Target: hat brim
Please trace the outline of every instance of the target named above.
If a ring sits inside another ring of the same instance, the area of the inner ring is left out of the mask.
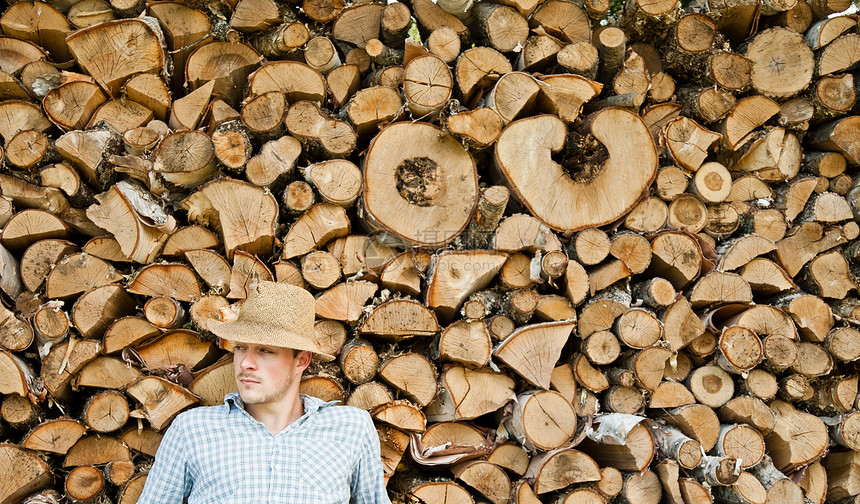
[[[336,356],[323,352],[318,346],[297,334],[286,331],[279,331],[277,340],[265,337],[273,332],[271,327],[266,327],[240,320],[228,321],[209,320],[207,324],[209,330],[223,340],[222,347],[227,350],[233,352],[232,347],[238,343],[262,345],[312,352],[314,358],[323,362],[332,362]]]

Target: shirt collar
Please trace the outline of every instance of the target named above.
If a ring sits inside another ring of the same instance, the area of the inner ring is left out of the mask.
[[[318,398],[310,396],[304,394],[300,394],[300,399],[302,402],[304,409],[304,416],[306,416],[314,413],[322,408],[335,405],[340,401],[330,401],[326,402]],[[226,395],[224,401],[228,409],[228,414],[235,410],[244,410],[244,406],[242,401],[237,392],[233,392]]]

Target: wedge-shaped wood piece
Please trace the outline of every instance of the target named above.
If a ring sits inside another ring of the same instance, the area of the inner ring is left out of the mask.
[[[691,392],[682,383],[669,381],[663,381],[656,388],[650,398],[648,408],[659,408],[670,409],[695,403],[695,398]]]
[[[217,293],[224,293],[229,289],[232,269],[229,263],[218,252],[207,249],[195,249],[185,251],[184,255],[186,259],[192,266],[200,277]]]
[[[0,103],[0,134],[4,141],[4,145],[8,145],[12,138],[20,132],[27,130],[34,130],[42,132],[46,131],[51,127],[51,123],[42,113],[40,108],[36,105],[27,101],[9,100]],[[3,41],[12,40],[3,37]]]
[[[775,414],[761,399],[750,396],[739,396],[731,399],[717,411],[717,415],[722,422],[729,423],[740,423],[752,425],[764,436],[769,436],[775,425],[776,418]]]
[[[786,271],[772,261],[761,257],[757,257],[745,265],[740,271],[740,275],[749,283],[754,295],[772,295],[793,290],[798,288]]]
[[[593,392],[602,392],[611,386],[602,371],[595,369],[589,362],[585,355],[581,354],[576,354],[571,361],[571,366],[577,383],[583,387]]]
[[[230,280],[230,289],[226,297],[230,299],[245,299],[247,296],[247,289],[256,282],[263,281],[274,281],[274,276],[263,261],[258,258],[258,257],[238,249],[234,254]]]
[[[81,249],[85,253],[93,255],[97,257],[113,263],[116,262],[124,263],[131,262],[129,258],[123,253],[119,244],[113,236],[98,236],[87,241]]]
[[[62,464],[63,468],[106,464],[109,462],[117,460],[131,460],[131,453],[128,447],[119,440],[113,437],[96,435],[89,435],[80,438],[67,452]]]
[[[439,358],[448,361],[460,362],[477,367],[485,366],[489,362],[492,349],[489,330],[482,320],[460,320],[450,325],[444,329],[439,337]]]
[[[264,189],[242,181],[224,178],[209,182],[182,202],[182,207],[189,212],[189,221],[196,223],[207,223],[221,233],[228,261],[232,259],[234,250],[238,249],[265,257],[272,255],[276,221],[278,216],[278,205],[273,195]]]
[[[817,460],[825,453],[828,445],[828,430],[824,423],[816,416],[797,410],[789,403],[777,400],[770,403],[770,407],[776,414],[776,422],[773,432],[766,440],[768,454],[773,458],[774,464],[781,471],[788,472]]]
[[[164,296],[173,298],[180,301],[192,301],[201,297],[202,293],[199,281],[193,270],[184,264],[159,263],[146,266],[140,270],[128,286],[127,290],[131,293],[149,296]]]
[[[361,336],[374,336],[387,341],[396,341],[413,336],[434,336],[441,330],[433,312],[416,301],[405,299],[392,299],[374,308],[372,312],[358,329]]]
[[[0,347],[13,351],[22,351],[27,349],[32,342],[35,335],[33,325],[22,316],[7,308],[0,302]]]
[[[580,445],[581,449],[592,457],[598,464],[615,467],[621,470],[641,471],[649,465],[656,452],[653,436],[647,426],[640,421],[645,418],[631,415],[613,413],[601,416],[597,428],[593,427],[587,431],[587,437]]]
[[[147,427],[139,429],[135,426],[128,429],[118,436],[120,440],[133,451],[139,453],[154,457],[157,449],[164,434]]]
[[[129,384],[140,376],[140,371],[118,358],[105,356],[100,356],[91,361],[82,368],[74,379],[72,384],[76,387],[88,387],[110,389],[123,389]]]
[[[562,166],[551,159],[551,154],[564,148],[565,124],[554,116],[539,116],[514,122],[503,131],[496,144],[496,165],[508,181],[514,193],[535,216],[550,227],[557,230],[574,231],[615,221],[632,209],[656,175],[657,163],[656,148],[648,131],[637,115],[622,109],[607,109],[595,115],[590,124],[590,134],[598,141],[604,144],[610,153],[607,162],[592,168],[600,171],[587,181],[575,181],[565,174]],[[541,167],[542,180],[534,178],[535,170],[523,170],[524,166]],[[635,164],[626,158],[629,152],[638,152]],[[559,180],[548,188],[545,183],[546,177]],[[586,207],[600,210],[593,212],[581,212],[576,209]],[[624,181],[623,187],[618,186],[619,179]]]
[[[485,430],[464,422],[440,422],[432,425],[422,434],[416,437],[416,442],[413,446],[412,454],[414,459],[422,465],[431,466],[447,465],[464,460],[477,458],[490,452],[495,444],[492,439],[489,439]]]
[[[748,140],[748,134],[779,112],[780,106],[768,97],[755,95],[738,101],[733,109],[724,120],[721,125],[721,131],[725,146],[732,150],[736,150]]]
[[[91,82],[81,80],[67,82],[50,90],[43,100],[43,107],[48,118],[64,130],[82,129],[86,126],[98,107],[107,100],[107,97],[98,85]]]
[[[424,432],[426,428],[426,419],[420,408],[407,400],[402,399],[396,401],[390,402],[377,407],[370,411],[371,416],[376,420],[408,432]]]
[[[43,360],[41,372],[41,377],[46,389],[53,397],[63,400],[68,400],[72,392],[71,383],[75,375],[88,363],[97,357],[102,349],[99,341],[86,339],[82,340],[72,339],[54,346]]]
[[[750,234],[741,237],[735,241],[728,244],[725,249],[717,252],[723,254],[718,264],[718,268],[723,271],[732,271],[743,266],[749,262],[754,258],[771,252],[776,250],[776,244],[768,238],[754,234]]]
[[[451,115],[446,119],[448,130],[467,145],[471,145],[478,149],[484,149],[492,145],[497,139],[503,127],[502,120],[495,111],[486,107],[484,107]]]
[[[4,482],[0,489],[0,501],[4,504],[11,504],[22,501],[27,496],[42,489],[50,487],[53,480],[53,475],[49,465],[35,453],[11,443],[2,443],[0,447],[0,470],[4,471]]]
[[[17,355],[0,348],[0,393],[7,394],[16,394],[23,397],[28,397],[31,386],[35,386],[36,377],[29,365]]]
[[[410,490],[409,495],[422,502],[431,503],[438,503],[447,502],[464,504],[474,502],[473,498],[466,489],[456,483],[449,481],[420,483]]]
[[[215,350],[213,343],[203,341],[195,331],[181,329],[167,332],[156,340],[145,344],[135,349],[142,359],[145,366],[152,369],[166,367],[175,367],[181,364],[192,371],[211,361]]]
[[[501,221],[491,242],[492,248],[504,252],[517,252],[521,251],[534,252],[547,252],[561,250],[561,244],[555,233],[540,221],[527,214],[514,214]]]
[[[31,430],[21,442],[21,447],[26,449],[60,455],[65,455],[69,450],[86,432],[86,427],[76,420],[69,418],[63,417],[43,422]]]
[[[82,336],[86,338],[94,338],[102,335],[109,325],[119,318],[133,314],[135,310],[136,302],[126,292],[122,285],[110,284],[93,288],[80,296],[72,307],[71,320]]]
[[[165,121],[172,102],[169,90],[167,86],[161,78],[157,75],[146,73],[141,73],[130,78],[125,84],[125,91],[129,99],[139,103],[152,111],[157,119]]]
[[[459,18],[454,15],[447,12],[430,0],[417,0],[412,3],[413,14],[419,23],[427,30],[431,32],[442,27],[448,27],[452,29],[459,35],[461,39],[466,39],[469,34],[469,30]]]
[[[118,96],[122,85],[130,76],[141,72],[158,74],[163,71],[165,54],[157,32],[149,23],[140,19],[123,19],[103,23],[74,32],[65,39],[69,48],[80,66],[97,81],[110,96]],[[134,45],[127,46],[128,40],[134,40]]]
[[[494,504],[504,504],[509,502],[512,489],[512,485],[508,476],[501,468],[489,462],[483,461],[468,461],[458,464],[451,469],[455,477],[475,490]]]
[[[348,235],[351,227],[345,210],[341,206],[324,203],[314,206],[299,218],[287,233],[284,249],[281,258],[285,260],[309,253],[334,238]]]
[[[214,363],[194,373],[194,380],[188,385],[188,389],[194,394],[200,398],[200,404],[204,406],[215,406],[223,403],[225,394],[237,391],[232,362],[232,358],[225,356]]]
[[[246,43],[216,42],[201,45],[188,56],[186,67],[185,77],[190,89],[194,90],[214,80],[215,84],[213,92],[224,98],[230,105],[235,107],[241,102],[244,86],[247,78],[259,65],[262,59],[260,55],[254,48]]]
[[[700,167],[707,157],[709,148],[715,143],[721,139],[721,135],[703,127],[693,120],[682,116],[667,122],[662,129],[662,139],[665,143],[669,153],[679,166],[694,172]]]
[[[144,105],[129,99],[116,99],[107,101],[100,106],[92,116],[87,126],[92,127],[98,123],[103,122],[120,134],[124,134],[126,131],[143,126],[155,118],[152,111]]]
[[[195,249],[215,249],[219,247],[219,242],[217,237],[213,232],[206,228],[198,225],[191,225],[182,227],[171,233],[164,245],[161,255],[167,257],[174,257],[183,254],[185,251]]]
[[[538,387],[549,389],[551,373],[560,356],[561,351],[574,327],[574,323],[566,322],[550,322],[529,325],[519,328],[501,343],[494,351],[495,356],[529,382]]]
[[[379,368],[379,376],[385,381],[422,407],[427,406],[435,397],[437,389],[437,379],[435,367],[427,358],[420,354],[412,352],[408,352],[403,354],[384,358]]]
[[[695,309],[706,306],[728,304],[732,303],[751,304],[753,299],[751,289],[747,281],[739,275],[715,270],[702,277],[693,287],[690,296],[690,301]]]
[[[506,404],[513,393],[514,383],[513,379],[501,373],[483,369],[472,369],[462,366],[452,366],[444,371],[441,377],[439,391],[436,400],[426,407],[427,418],[432,422],[471,419],[497,410]]]
[[[856,54],[857,49],[860,48],[860,36],[855,33],[850,33],[841,36],[821,51],[817,58],[816,66],[817,74],[823,76],[841,72],[855,67],[860,59]]]
[[[27,209],[16,213],[8,221],[4,227],[0,236],[0,243],[11,252],[17,255],[23,252],[31,245],[38,241],[45,239],[67,239],[71,229],[59,218],[44,210],[32,209]]]
[[[699,442],[704,450],[707,451],[714,447],[719,436],[719,429],[720,423],[716,414],[712,408],[701,404],[691,404],[664,412],[660,417],[669,424],[674,426],[681,430],[685,434]]]
[[[87,130],[72,130],[58,138],[55,143],[55,147],[62,157],[78,168],[80,175],[89,183],[97,188],[105,189],[113,183],[114,169],[108,169],[107,156],[121,145],[121,137],[115,132],[108,128],[95,128]]]
[[[603,85],[579,75],[567,74],[557,74],[553,75],[541,76],[538,83],[540,87],[540,94],[538,98],[538,108],[542,111],[556,115],[566,123],[571,123],[579,117],[583,104],[600,94]]]
[[[194,130],[205,116],[210,104],[216,81],[211,80],[184,96],[172,102],[170,109],[170,114],[168,123],[172,130]]]
[[[538,495],[561,489],[573,484],[600,481],[601,477],[600,469],[595,461],[587,454],[575,449],[561,449],[538,455],[532,459],[525,474],[526,478],[534,478],[534,490]]]
[[[317,296],[315,305],[316,315],[319,317],[353,323],[361,317],[365,305],[374,295],[378,287],[375,283],[359,280],[360,281],[341,283]]]
[[[103,353],[108,354],[117,352],[128,346],[134,346],[155,336],[161,334],[160,330],[148,321],[140,317],[123,317],[113,322],[105,331],[103,339]]]
[[[837,249],[817,256],[809,263],[808,270],[811,291],[826,298],[837,299],[844,299],[848,292],[857,289],[857,285],[854,281],[849,271],[849,263],[843,254]]]
[[[141,408],[132,411],[131,416],[135,418],[142,418],[147,419],[155,430],[161,430],[169,424],[182,410],[199,402],[198,398],[183,387],[160,377],[152,376],[146,376],[140,378],[131,384],[126,391],[128,395],[140,403]]]
[[[289,104],[302,100],[308,100],[320,103],[325,99],[326,93],[325,79],[320,73],[303,63],[295,61],[270,61],[262,66],[248,77],[248,96],[255,96],[272,91],[279,91],[285,94]]]
[[[105,229],[114,235],[125,256],[134,261],[142,264],[151,263],[160,251],[169,234],[175,226],[175,220],[141,184],[128,181],[120,181],[106,192],[96,196],[98,203],[89,207],[86,214],[95,224]]]
[[[395,123],[382,131],[370,144],[364,166],[363,199],[367,221],[371,226],[386,230],[411,243],[429,246],[438,246],[449,242],[467,227],[478,200],[477,170],[474,160],[465,148],[450,135],[442,135],[440,129],[428,123]]]
[[[427,306],[434,310],[439,318],[446,322],[451,319],[468,296],[487,286],[490,282],[501,269],[509,255],[500,252],[475,250],[462,252],[450,251],[444,251],[434,257],[430,267],[427,294]]]
[[[96,257],[81,253],[75,253],[62,258],[51,271],[46,280],[46,296],[50,298],[70,299],[90,289],[121,280],[120,274],[106,262]]]

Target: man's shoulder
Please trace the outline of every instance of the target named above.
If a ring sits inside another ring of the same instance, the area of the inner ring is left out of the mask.
[[[372,426],[373,424],[369,413],[365,410],[351,406],[341,405],[331,402],[327,403],[315,398],[309,398],[312,400],[319,401],[319,406],[317,412],[321,420],[342,425],[346,424],[358,428]]]
[[[172,422],[171,427],[177,426],[177,428],[199,427],[201,425],[225,419],[228,409],[226,404],[211,406],[200,406],[189,409],[180,413]]]

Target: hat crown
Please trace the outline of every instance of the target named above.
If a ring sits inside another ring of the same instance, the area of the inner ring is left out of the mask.
[[[262,281],[248,289],[248,297],[242,304],[235,319],[227,321],[210,321],[207,326],[216,335],[232,343],[243,343],[311,351],[316,357],[326,361],[334,360],[334,356],[327,354],[319,345],[314,336],[315,308],[313,295],[305,289],[288,284]]]
[[[260,282],[250,289],[250,294],[240,309],[239,318],[248,322],[265,324],[272,329],[287,331],[295,333],[300,336],[313,339],[315,318],[314,299],[312,295],[304,289],[289,284],[269,282]]]

